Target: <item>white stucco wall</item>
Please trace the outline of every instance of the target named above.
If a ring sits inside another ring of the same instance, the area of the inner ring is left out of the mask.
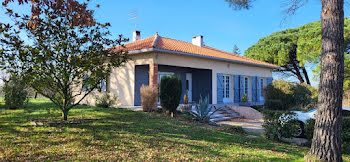
[[[131,59],[124,66],[114,69],[111,74],[109,80],[109,87],[110,93],[115,94],[118,98],[121,103],[122,107],[134,106],[135,78],[135,65],[144,65],[153,63],[165,65],[177,66],[194,68],[207,69],[212,69],[212,98],[213,104],[217,104],[217,73],[221,73],[225,74],[230,75],[231,83],[231,90],[233,89],[234,81],[233,75],[240,75],[249,76],[249,81],[251,84],[251,76],[268,77],[272,77],[271,69],[267,68],[256,67],[238,64],[195,57],[171,54],[161,53],[145,53],[141,54],[130,55]],[[88,97],[82,102],[90,105],[94,105],[96,100],[94,96],[95,95],[100,95],[100,92],[96,92]],[[249,91],[249,99],[251,102],[252,98],[251,93],[252,90],[250,86]],[[231,102],[233,102],[234,95],[232,90],[231,93]],[[266,85],[266,78],[265,80],[265,87]]]
[[[108,88],[111,94],[113,94],[117,96],[121,106],[133,106],[134,104],[134,90],[135,82],[134,84],[135,78],[135,65],[142,65],[149,64],[153,63],[154,58],[154,55],[147,53],[143,53],[145,54],[131,55],[130,56],[130,60],[121,67],[113,69],[111,73],[109,79],[108,77],[109,83]],[[91,105],[95,105],[96,101],[95,96],[97,95],[101,95],[101,93],[106,93],[104,92],[95,92],[85,98],[82,103],[85,104]]]

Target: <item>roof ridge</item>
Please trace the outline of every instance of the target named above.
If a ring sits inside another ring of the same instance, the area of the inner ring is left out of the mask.
[[[250,60],[252,60],[260,62],[267,63],[267,62],[262,61],[255,59],[244,56],[239,55],[235,53],[231,53],[218,49],[208,46],[204,46],[210,49],[215,50],[220,52],[224,52],[224,53],[233,55],[239,57],[244,58]]]
[[[271,64],[271,63],[266,62],[254,59],[244,56],[239,55],[234,53],[231,53],[226,51],[220,50],[216,48],[205,45],[201,47],[199,46],[193,45],[192,43],[181,40],[179,40],[171,38],[165,37],[161,37],[163,38],[173,40],[182,42],[187,43],[194,46],[201,48],[205,48],[219,52],[225,53],[225,54],[241,58],[249,60],[258,61],[256,62]],[[211,56],[214,57],[216,56]]]
[[[125,48],[129,51],[151,48],[158,49],[156,48],[163,49],[173,51],[178,51],[182,52],[195,54],[202,55],[215,58],[223,58],[232,60],[236,60],[248,63],[251,63],[259,65],[264,65],[272,67],[278,67],[278,66],[270,63],[254,59],[225,51],[208,46],[204,45],[202,47],[200,46],[194,45],[193,43],[181,40],[173,39],[174,38],[163,37],[158,35],[157,31],[156,34],[150,37],[144,38],[136,41],[130,42],[127,43],[122,46],[115,46],[115,50],[120,50]]]

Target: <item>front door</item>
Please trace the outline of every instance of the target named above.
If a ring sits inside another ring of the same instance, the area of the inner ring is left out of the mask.
[[[186,73],[186,90],[188,98],[188,102],[192,102],[192,74],[190,73]]]
[[[223,101],[224,103],[228,103],[230,102],[231,94],[230,92],[231,80],[229,75],[223,75],[223,93],[224,91],[223,96]]]
[[[264,79],[262,78],[260,78],[260,88],[259,86],[261,94],[258,94],[259,97],[260,95],[260,100],[258,101],[264,101]]]

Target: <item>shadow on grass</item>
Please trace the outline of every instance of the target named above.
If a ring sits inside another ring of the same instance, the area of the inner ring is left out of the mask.
[[[121,145],[126,145],[126,151],[142,148],[150,148],[159,149],[166,148],[179,149],[175,147],[184,147],[191,148],[190,153],[197,156],[204,156],[226,158],[230,158],[230,155],[221,150],[232,147],[248,148],[251,150],[270,150],[276,152],[287,153],[294,157],[303,157],[305,153],[295,146],[276,143],[260,138],[249,138],[239,135],[234,135],[218,131],[214,129],[198,126],[192,123],[188,123],[169,118],[161,114],[152,114],[121,109],[111,109],[97,108],[86,106],[79,106],[71,110],[69,119],[90,118],[99,119],[92,123],[87,123],[79,125],[60,126],[50,127],[37,127],[28,125],[28,121],[35,119],[61,119],[60,112],[52,103],[43,101],[44,102],[30,103],[26,108],[15,110],[5,110],[8,112],[0,111],[0,129],[2,134],[7,134],[2,139],[9,139],[14,137],[26,139],[39,138],[43,148],[47,148],[57,145],[66,145],[70,143],[79,143],[84,147],[98,147],[102,150],[107,149],[106,146]],[[281,160],[281,158],[275,157],[271,158],[264,155],[259,155],[249,152],[244,153],[239,153],[241,158],[247,157],[251,157],[255,159],[274,160]],[[47,136],[58,136],[63,139],[54,141]],[[16,144],[21,144],[26,143],[26,141],[20,141]],[[136,151],[134,156],[138,156],[139,152]],[[54,109],[51,113],[47,109]]]

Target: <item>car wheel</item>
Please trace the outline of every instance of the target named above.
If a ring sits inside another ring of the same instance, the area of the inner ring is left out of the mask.
[[[298,125],[297,132],[295,136],[298,137],[304,137],[304,123],[299,121],[298,121]]]

